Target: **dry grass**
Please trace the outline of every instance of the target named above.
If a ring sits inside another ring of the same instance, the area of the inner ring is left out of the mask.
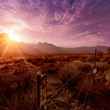
[[[32,58],[28,58],[26,61],[22,59],[14,60],[1,60],[0,63],[0,110],[34,110],[33,108],[35,104],[36,89],[36,85],[37,71],[41,70],[42,72],[47,74],[48,78],[47,94],[50,99],[49,95],[55,96],[51,101],[48,106],[48,110],[64,110],[66,106],[68,110],[99,110],[102,108],[108,110],[110,109],[109,104],[106,104],[106,101],[110,102],[110,98],[108,94],[110,90],[110,62],[109,64],[110,59],[109,55],[98,56],[97,59],[97,74],[92,75],[94,64],[94,58],[92,55],[88,55],[84,54],[86,55],[53,55],[36,57]],[[63,85],[63,89],[61,89],[59,94],[59,88],[62,88]]]

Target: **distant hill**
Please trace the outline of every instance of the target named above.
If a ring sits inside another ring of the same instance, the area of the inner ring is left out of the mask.
[[[95,47],[83,47],[69,48],[59,47],[55,45],[44,42],[45,43],[40,42],[36,44],[20,43],[13,42],[13,43],[7,46],[7,44],[4,44],[0,43],[0,51],[1,57],[3,53],[6,56],[23,56],[27,55],[34,56],[44,54],[69,54],[84,53],[94,53],[95,49]],[[106,53],[109,47],[103,46],[97,46],[96,49],[97,47],[97,51]]]
[[[97,52],[101,52],[106,53],[107,52],[109,47],[103,46],[97,46],[95,47],[82,47],[68,48],[61,48],[65,51],[63,52],[72,53],[94,53],[96,48]]]
[[[25,44],[23,48],[25,47],[24,51],[26,49],[28,53],[30,50],[30,53],[34,53],[37,54],[35,53],[39,54],[37,53],[41,54],[39,53],[44,54],[55,54],[53,53],[57,54],[57,53],[61,54],[66,53],[64,54],[68,53],[66,54],[71,53],[94,53],[96,47],[97,51],[98,52],[102,52],[106,53],[109,47],[105,46],[101,46],[91,47],[79,47],[71,48],[59,47],[55,45],[48,43],[45,42],[43,43],[40,42],[36,44]]]

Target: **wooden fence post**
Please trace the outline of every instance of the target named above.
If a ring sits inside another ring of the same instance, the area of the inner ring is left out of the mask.
[[[40,110],[40,102],[41,104],[40,100],[41,102],[40,98],[40,94],[41,90],[40,92],[41,80],[41,75],[39,73],[37,76],[37,110]]]

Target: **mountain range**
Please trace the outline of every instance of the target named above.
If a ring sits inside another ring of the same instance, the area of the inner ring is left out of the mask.
[[[56,45],[44,42],[45,43],[40,42],[36,44],[24,44],[26,43],[21,44],[21,47],[22,51],[28,54],[36,55],[41,54],[70,54],[85,53],[94,53],[96,48],[97,52],[102,52],[106,53],[108,51],[109,47],[105,46],[88,47],[84,46],[86,47],[76,47],[72,48],[62,47],[56,46]]]
[[[46,54],[71,54],[86,53],[94,53],[96,48],[97,50],[97,52],[102,52],[106,53],[110,47],[104,46],[88,47],[84,46],[86,47],[79,47],[69,48],[56,46],[56,45],[45,42],[44,43],[40,42],[36,44],[22,43],[21,41],[20,43],[16,42],[11,42],[10,44],[4,43],[0,43],[0,55],[3,56],[18,56],[29,55],[33,56]]]

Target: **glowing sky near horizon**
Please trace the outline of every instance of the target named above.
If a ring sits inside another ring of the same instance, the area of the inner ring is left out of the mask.
[[[59,46],[66,46],[70,47],[79,46],[84,46],[105,45],[110,45],[110,0],[0,0],[0,32],[4,32],[8,30],[12,30],[14,31],[21,37],[22,41],[27,42],[36,43],[40,41],[41,42],[47,42],[55,44]]]

